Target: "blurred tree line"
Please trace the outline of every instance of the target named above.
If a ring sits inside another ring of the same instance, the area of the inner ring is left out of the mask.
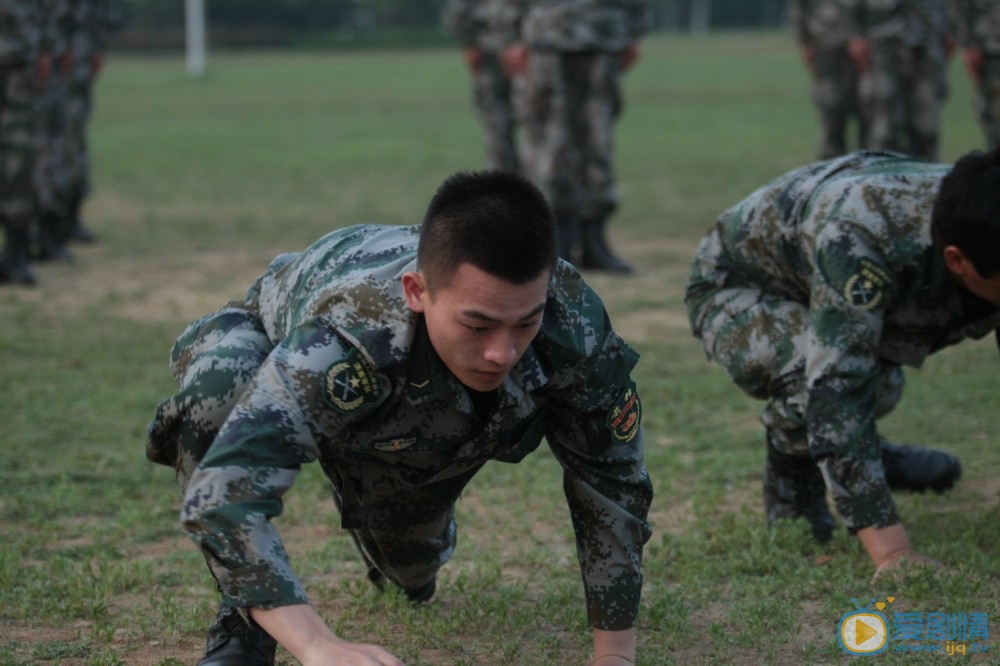
[[[441,26],[441,13],[445,0],[203,0],[209,28],[209,42],[218,45],[272,45],[323,44],[322,35],[342,41],[374,40],[388,33],[409,34],[412,41],[445,43],[450,39]],[[658,28],[664,31],[705,31],[715,29],[739,29],[772,28],[784,25],[787,0],[650,0]],[[124,0],[129,18],[126,29],[118,41],[120,47],[151,48],[183,44],[185,0]]]

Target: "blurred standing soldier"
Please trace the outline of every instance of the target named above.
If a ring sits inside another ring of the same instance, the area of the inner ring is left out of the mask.
[[[120,0],[72,0],[74,7],[73,32],[71,46],[72,60],[66,111],[67,117],[67,152],[69,163],[69,196],[67,206],[66,235],[69,240],[85,242],[94,241],[94,236],[83,223],[80,213],[83,201],[90,193],[89,153],[87,145],[87,131],[92,108],[93,87],[103,67],[106,48],[112,35],[124,22],[124,7]]]
[[[1000,3],[995,0],[955,0],[955,16],[958,41],[964,49],[964,64],[974,83],[976,91],[976,111],[986,136],[987,145],[992,148],[1000,146]]]
[[[447,0],[444,12],[444,24],[452,31],[463,50],[463,55],[472,77],[475,103],[485,129],[488,166],[518,172],[519,166],[515,134],[516,116],[513,79],[502,66],[501,53],[517,40],[517,11],[508,0]]]
[[[68,184],[66,145],[66,113],[71,55],[70,34],[71,0],[41,0],[39,4],[44,17],[43,49],[52,55],[53,72],[46,85],[38,94],[38,157],[35,170],[37,228],[33,230],[35,238],[32,256],[39,259],[69,259],[70,255],[63,246],[68,195]]]
[[[623,107],[621,77],[638,56],[638,39],[651,25],[651,12],[647,0],[515,0],[520,10],[520,41],[504,53],[508,69],[525,75],[525,129],[522,169],[542,187],[556,211],[560,237],[560,256],[584,268],[630,273],[633,267],[612,252],[605,237],[606,224],[620,203],[613,168],[613,126]]]
[[[858,79],[857,72],[849,55],[848,45],[852,36],[851,6],[858,0],[792,0],[789,6],[789,18],[804,61],[812,77],[812,99],[819,113],[820,123],[819,158],[824,159],[839,156],[848,152],[848,127],[852,120],[857,121],[858,147],[865,145],[864,126],[859,113],[857,94]]]
[[[3,0],[0,4],[0,218],[5,230],[5,244],[0,265],[0,281],[29,285],[36,282],[29,260],[29,226],[34,212],[35,200],[34,174],[37,146],[37,94],[47,83],[52,67],[51,56],[42,50],[43,15],[37,0]]]
[[[866,126],[867,148],[897,150],[934,161],[938,153],[941,106],[947,94],[947,64],[952,42],[945,0],[859,0],[854,16],[856,33],[849,46],[856,67],[860,73],[859,98]]]

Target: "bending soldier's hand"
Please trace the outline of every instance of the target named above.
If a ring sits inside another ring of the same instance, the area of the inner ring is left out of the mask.
[[[482,67],[483,53],[481,50],[474,48],[467,48],[463,50],[463,56],[467,66],[473,74],[478,74]]]
[[[517,43],[510,46],[501,53],[501,64],[509,76],[524,75],[527,71],[528,61],[528,51],[527,46],[521,43]]]
[[[251,615],[256,622],[305,666],[406,666],[401,661],[379,646],[346,641],[336,636],[310,605],[297,604],[269,609],[251,608]]]
[[[866,527],[858,530],[857,535],[877,568],[871,580],[872,584],[901,569],[904,564],[914,564],[944,568],[939,562],[914,551],[910,544],[904,527],[901,523],[882,527]]]
[[[870,42],[864,38],[855,38],[850,40],[848,47],[849,56],[856,70],[860,72],[865,72],[869,70],[871,65],[870,52]]]

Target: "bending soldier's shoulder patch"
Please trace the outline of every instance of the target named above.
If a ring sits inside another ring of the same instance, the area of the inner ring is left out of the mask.
[[[613,438],[617,443],[624,444],[633,440],[638,432],[641,420],[641,405],[634,382],[630,382],[622,392],[608,411],[605,424],[609,429]]]
[[[867,258],[861,258],[855,271],[846,281],[844,287],[844,297],[854,305],[867,310],[873,310],[881,306],[884,296],[884,290],[892,284],[893,276],[882,266]]]
[[[356,350],[351,350],[345,358],[332,364],[324,374],[322,395],[325,401],[343,413],[353,412],[367,403],[377,400],[380,392],[378,378],[368,361]]]

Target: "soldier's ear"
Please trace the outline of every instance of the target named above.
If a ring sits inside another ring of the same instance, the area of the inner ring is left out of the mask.
[[[406,271],[401,277],[401,281],[407,303],[410,309],[415,312],[420,313],[424,312],[425,308],[425,299],[429,294],[424,276],[418,272],[412,271]]]
[[[962,281],[971,265],[961,249],[954,245],[948,245],[943,248],[943,258],[946,266],[950,273],[960,281]]]

